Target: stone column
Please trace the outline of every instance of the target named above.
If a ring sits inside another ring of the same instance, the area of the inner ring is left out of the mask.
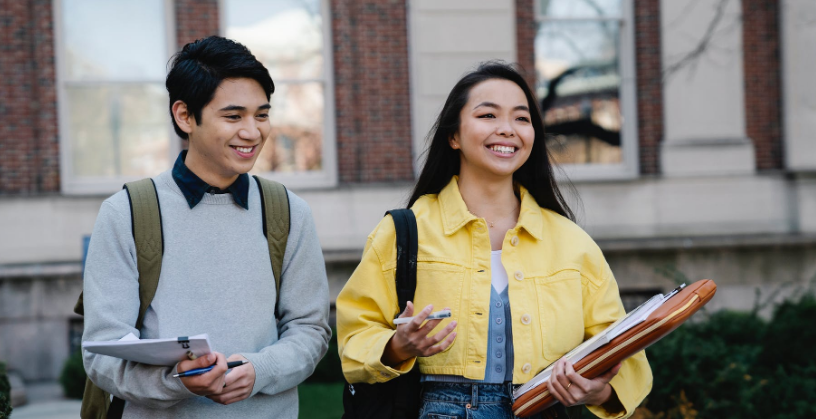
[[[740,0],[705,1],[687,0],[661,0],[661,15],[665,113],[665,135],[661,150],[661,168],[665,176],[698,176],[750,174],[755,172],[754,144],[746,137],[741,8]]]

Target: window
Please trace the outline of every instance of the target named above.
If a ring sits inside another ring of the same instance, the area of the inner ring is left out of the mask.
[[[635,92],[632,22],[632,0],[537,0],[536,5],[537,32],[535,42],[536,91],[539,98],[548,134],[547,145],[553,157],[573,179],[625,178],[636,176],[638,172]]]
[[[156,175],[170,166],[180,146],[172,132],[164,80],[172,43],[168,21],[169,0],[146,0],[138,2],[123,0],[62,0],[55,2],[59,107],[60,121],[62,189],[67,193],[109,193],[121,188],[122,182]]]
[[[327,0],[222,0],[222,14],[224,35],[245,45],[269,70],[276,88],[271,100],[272,108],[270,114],[272,131],[253,169],[253,173],[264,175],[296,187],[321,186],[333,186],[337,180],[334,133],[333,88],[331,81],[330,24]]]

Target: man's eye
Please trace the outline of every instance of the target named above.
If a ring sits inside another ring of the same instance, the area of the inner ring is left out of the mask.
[[[240,116],[238,115],[226,115],[225,118],[232,120],[239,120],[240,118]]]
[[[268,118],[269,115],[265,113],[263,114],[259,114],[255,117],[259,118],[264,119]]]

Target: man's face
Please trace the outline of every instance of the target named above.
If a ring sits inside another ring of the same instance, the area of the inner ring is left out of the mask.
[[[185,162],[190,169],[204,180],[214,186],[225,187],[232,183],[237,176],[250,171],[271,131],[269,116],[270,104],[263,89],[257,81],[247,78],[224,79],[218,87],[213,98],[202,110],[200,124],[194,123],[190,125],[188,157]]]

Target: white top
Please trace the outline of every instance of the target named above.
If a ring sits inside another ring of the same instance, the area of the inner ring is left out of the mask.
[[[492,284],[497,293],[501,293],[508,285],[508,277],[501,260],[502,250],[497,250],[495,251],[491,251],[491,274]]]

